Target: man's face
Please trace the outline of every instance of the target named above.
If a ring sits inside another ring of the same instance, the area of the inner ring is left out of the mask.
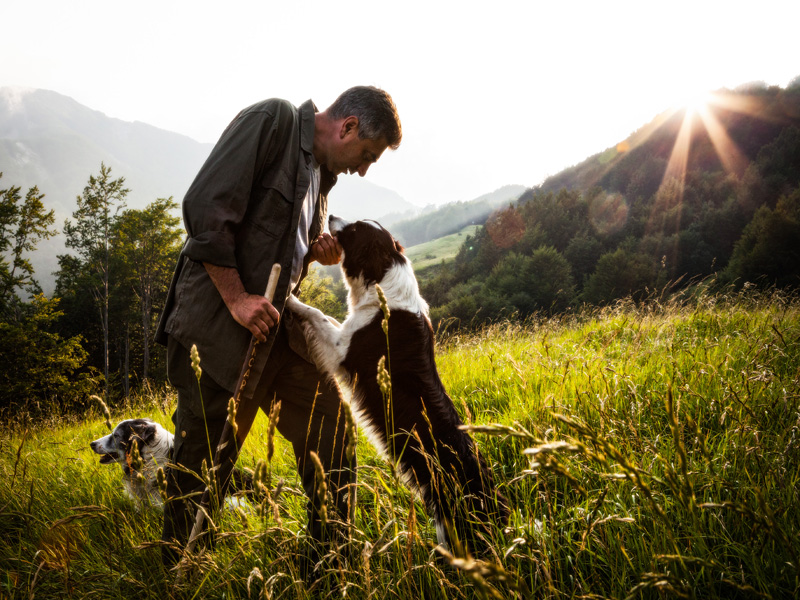
[[[387,142],[382,138],[375,140],[358,138],[357,122],[354,126],[343,128],[338,137],[337,142],[330,152],[327,166],[336,175],[344,173],[352,174],[357,173],[363,177],[367,172],[370,166],[377,161],[388,146]]]

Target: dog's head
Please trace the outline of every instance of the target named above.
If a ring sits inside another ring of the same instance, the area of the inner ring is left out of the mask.
[[[369,220],[358,221],[350,223],[332,214],[329,219],[329,227],[331,234],[337,238],[344,251],[342,264],[342,268],[348,280],[356,280],[362,277],[365,284],[381,282],[384,276],[392,266],[403,263],[407,260],[403,253],[403,248],[384,227],[375,221]]]
[[[90,442],[90,448],[101,457],[99,462],[102,464],[119,463],[124,466],[128,465],[130,461],[128,457],[135,443],[140,455],[144,458],[148,456],[147,448],[153,446],[163,447],[167,446],[171,447],[171,441],[172,435],[152,420],[139,418],[126,420],[119,423],[110,434]]]

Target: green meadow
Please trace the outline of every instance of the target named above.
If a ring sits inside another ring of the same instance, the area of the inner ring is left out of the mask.
[[[100,410],[77,419],[35,425],[5,424],[0,439],[0,599],[93,598],[433,598],[794,598],[800,593],[800,301],[792,295],[749,291],[720,296],[697,295],[681,301],[619,304],[553,318],[502,322],[472,333],[442,334],[437,355],[440,373],[459,412],[472,431],[513,511],[508,527],[497,526],[490,556],[456,558],[437,551],[434,527],[419,502],[396,480],[392,466],[376,454],[363,432],[359,434],[358,504],[349,542],[320,566],[320,578],[310,587],[300,578],[296,561],[304,546],[305,505],[290,449],[278,436],[262,498],[221,514],[215,546],[193,556],[183,580],[160,566],[160,514],[156,507],[139,508],[123,494],[120,467],[99,465],[87,444],[108,431]],[[112,413],[112,421],[147,415],[171,429],[172,391],[154,390]],[[240,463],[251,470],[266,457],[270,434],[266,415],[260,415]]]
[[[455,257],[468,235],[473,235],[481,227],[478,225],[470,225],[455,233],[426,242],[409,247],[405,251],[406,256],[410,259],[414,267],[415,271],[420,271],[426,268],[434,265],[438,265],[443,261],[450,261]]]

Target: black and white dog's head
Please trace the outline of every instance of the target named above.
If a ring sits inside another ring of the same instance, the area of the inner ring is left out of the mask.
[[[101,457],[99,463],[104,464],[119,463],[123,471],[123,477],[126,493],[138,503],[149,500],[151,505],[160,506],[162,502],[158,491],[156,474],[159,467],[165,467],[170,460],[175,436],[159,424],[149,419],[138,418],[121,421],[110,434],[90,442],[90,448]],[[138,450],[140,465],[134,464],[132,452],[134,447]]]
[[[130,468],[132,447],[136,445],[143,464],[148,464],[154,460],[160,465],[168,460],[173,444],[173,434],[169,432],[159,424],[149,419],[138,418],[121,421],[110,434],[90,442],[90,448],[101,457],[99,462],[102,464],[119,463],[127,473]]]
[[[415,313],[428,313],[428,306],[419,294],[418,285],[410,262],[404,253],[404,249],[385,228],[375,221],[365,220],[350,223],[332,214],[329,219],[330,234],[336,237],[343,249],[343,255],[341,267],[350,292],[348,302],[351,311],[363,302],[371,304],[377,301],[373,284],[379,284],[383,290],[391,309],[400,309]]]

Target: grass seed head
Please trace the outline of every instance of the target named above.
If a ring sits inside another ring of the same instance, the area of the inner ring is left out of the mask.
[[[202,374],[202,370],[200,366],[200,359],[198,351],[196,345],[192,345],[190,353],[191,361],[191,366],[194,372],[198,381],[200,380]]]
[[[327,505],[326,501],[327,497],[327,485],[323,466],[316,452],[310,451],[309,455],[314,465],[316,481],[316,493],[319,504],[319,516],[323,527],[325,527],[327,523]]]
[[[110,432],[113,428],[110,419],[110,413],[109,409],[107,405],[103,400],[103,399],[96,395],[89,396],[99,404],[105,419],[105,424]]]
[[[281,407],[281,401],[279,400],[274,403],[270,413],[267,441],[267,458],[268,462],[271,462],[274,452],[274,440],[276,427],[278,423]]]
[[[232,431],[234,436],[236,436],[238,431],[238,426],[236,423],[236,415],[237,409],[236,402],[232,396],[229,400],[227,410],[227,422],[231,425]]]
[[[167,494],[167,485],[165,473],[163,467],[158,467],[156,474],[156,478],[158,490],[162,500],[166,503],[168,497]]]
[[[352,462],[355,456],[357,439],[357,427],[350,402],[346,400],[342,400],[342,405],[345,417],[347,437],[347,444],[345,448],[345,451],[348,461]]]
[[[375,287],[378,297],[381,309],[384,315],[384,318],[387,322],[390,316],[390,312],[387,301],[386,297],[380,285],[376,284]]]
[[[386,357],[384,356],[380,358],[378,365],[377,381],[384,396],[387,397],[391,394],[391,378],[389,373],[386,368]]]

